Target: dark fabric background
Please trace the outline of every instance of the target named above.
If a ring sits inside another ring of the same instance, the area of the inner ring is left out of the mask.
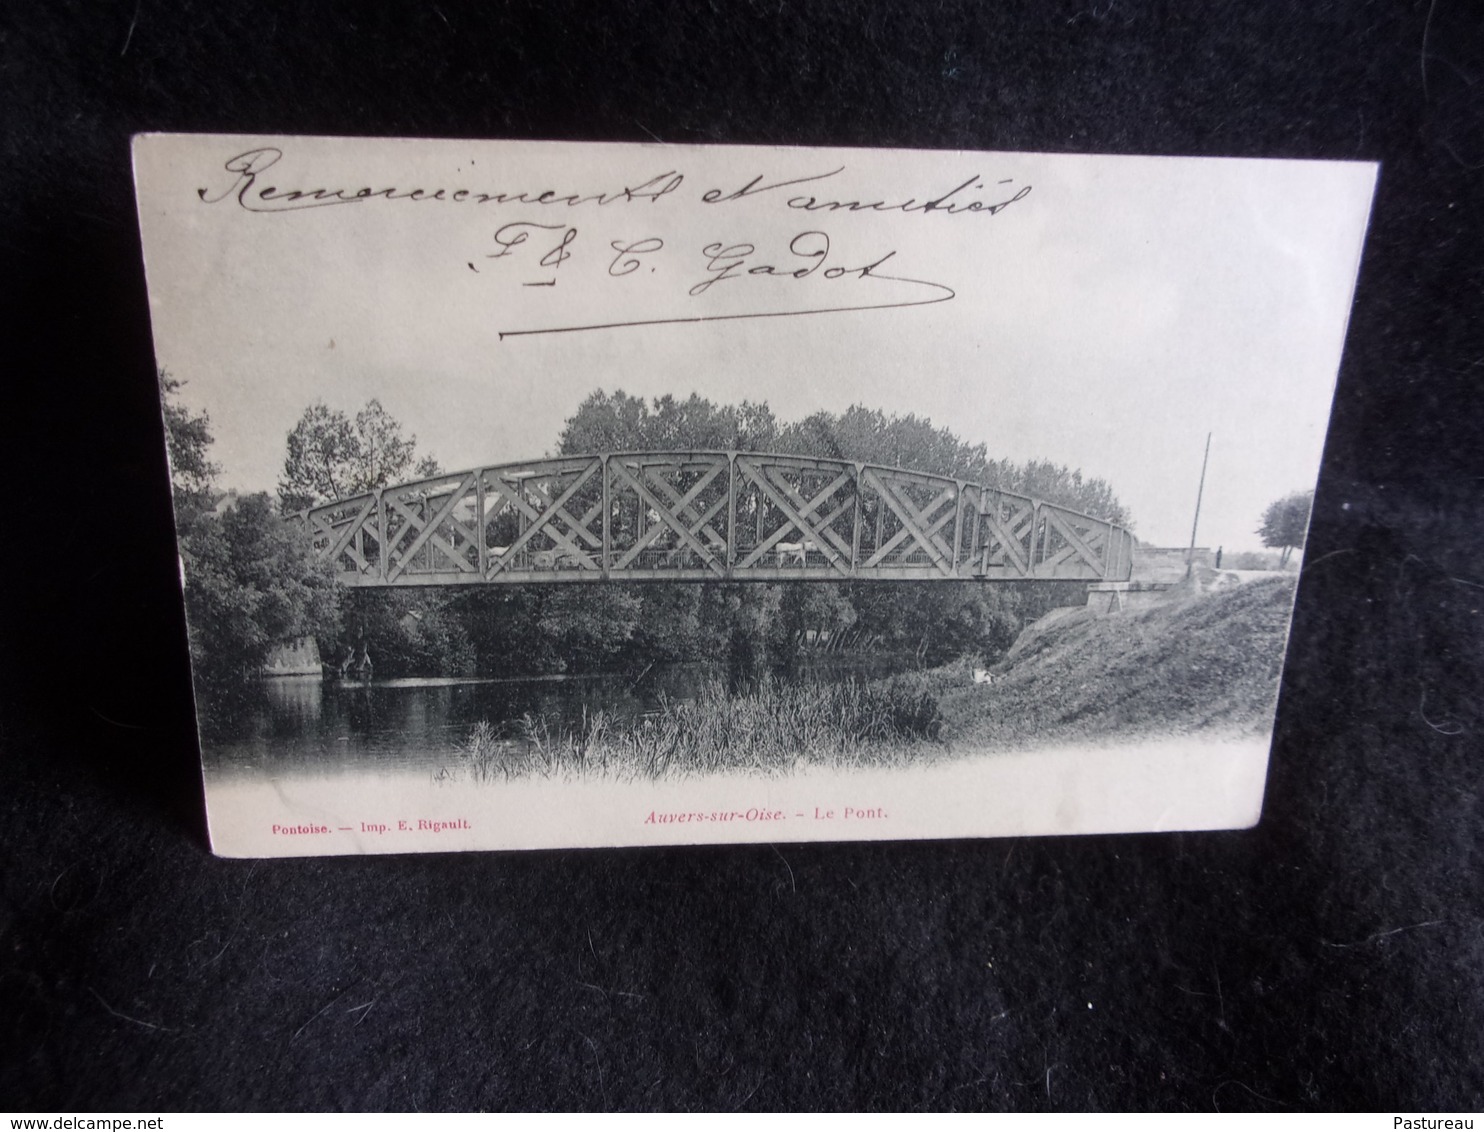
[[[1340,4],[910,3],[632,4],[231,4],[146,0],[113,6],[49,0],[0,11],[0,444],[0,666],[0,1108],[299,1108],[1478,1108],[1484,1104],[1484,936],[1480,724],[1484,331],[1484,56],[1472,0]],[[1284,690],[1265,817],[1257,830],[1222,834],[248,862],[217,861],[203,848],[195,746],[128,148],[130,132],[143,129],[771,143],[1381,159],[1384,164],[1343,366]]]

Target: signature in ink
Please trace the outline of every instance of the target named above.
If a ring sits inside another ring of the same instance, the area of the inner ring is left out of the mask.
[[[892,283],[920,288],[918,297],[875,302],[851,288],[838,304],[797,309],[776,309],[723,314],[702,314],[499,332],[499,339],[545,334],[764,318],[816,316],[824,314],[912,307],[951,301],[957,293],[946,284],[884,273],[880,268],[898,255],[894,248],[871,261],[859,265],[831,262],[832,243],[827,233],[813,229],[794,235],[787,247],[788,258],[759,257],[755,243],[743,241],[729,244],[719,240],[705,245],[700,252],[706,277],[693,284],[686,294],[693,299],[702,298],[717,284],[768,278],[792,283],[813,278],[832,281]],[[616,241],[613,247],[618,254],[608,273],[619,277],[639,268],[638,255],[656,251],[662,246],[657,239],[625,245]]]
[[[806,264],[792,266],[767,263],[748,263],[756,252],[755,245],[746,242],[728,245],[717,242],[707,245],[702,254],[706,261],[705,269],[711,276],[693,285],[687,293],[692,297],[703,295],[715,284],[745,277],[765,276],[804,279],[822,271],[822,277],[831,280],[849,276],[864,279],[897,254],[893,249],[872,263],[857,267],[834,265],[825,268],[831,248],[831,239],[824,231],[812,230],[797,234],[788,245],[789,253]]]

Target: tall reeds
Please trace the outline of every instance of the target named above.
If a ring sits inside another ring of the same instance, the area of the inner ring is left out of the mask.
[[[720,680],[706,681],[692,700],[661,699],[657,710],[622,722],[604,711],[585,713],[579,722],[564,724],[528,714],[518,721],[513,737],[501,739],[485,720],[475,725],[461,753],[469,774],[475,781],[533,776],[597,775],[621,778],[685,776],[721,772],[785,773],[802,764],[859,765],[898,763],[911,749],[936,741],[941,723],[935,697],[927,690],[897,681],[789,684],[766,678],[750,693],[731,693]]]

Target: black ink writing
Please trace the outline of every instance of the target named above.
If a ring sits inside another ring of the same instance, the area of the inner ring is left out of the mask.
[[[775,182],[770,184],[764,183],[764,175],[760,174],[756,176],[744,186],[728,194],[717,188],[713,188],[702,194],[702,201],[707,204],[731,202],[785,187],[826,179],[843,172],[846,167],[842,166],[828,172]]]
[[[493,253],[487,253],[486,258],[503,258],[512,254],[515,249],[526,243],[531,234],[526,230],[533,228],[553,231],[566,229],[566,225],[554,224],[542,224],[530,222],[512,222],[496,230],[493,237],[500,250]],[[575,229],[571,229],[573,235],[575,238]]]
[[[558,244],[541,258],[540,262],[542,266],[557,268],[572,255],[566,249],[575,239],[578,233],[577,228],[566,228]]]
[[[825,210],[857,212],[863,211],[878,212],[927,213],[940,212],[950,215],[965,213],[982,213],[994,216],[1028,196],[1033,187],[1025,184],[1003,199],[987,202],[976,197],[971,199],[959,196],[974,187],[986,188],[976,175],[943,194],[920,203],[914,198],[890,204],[884,200],[864,201],[821,200],[814,196],[793,196],[787,202],[788,208],[810,212]]]
[[[291,188],[257,182],[285,156],[280,148],[268,146],[246,151],[229,158],[222,167],[235,178],[226,187],[216,191],[203,187],[197,190],[198,198],[207,205],[233,201],[244,210],[257,213],[277,213],[374,201],[462,204],[602,206],[617,202],[658,201],[678,190],[685,178],[676,170],[665,171],[639,183],[597,192],[565,192],[554,189],[495,192],[466,188],[382,186]]]
[[[747,257],[755,253],[755,245],[748,243],[725,245],[718,242],[707,245],[702,253],[706,260],[705,270],[711,274],[712,278],[700,282],[691,287],[687,293],[693,297],[704,293],[713,284],[731,277],[734,271],[742,266]]]
[[[196,195],[206,205],[232,201],[244,210],[257,213],[278,213],[374,201],[420,203],[561,206],[571,207],[659,201],[679,191],[685,180],[684,173],[669,169],[641,181],[599,191],[565,191],[552,188],[493,191],[470,188],[382,185],[285,188],[273,183],[259,183],[284,159],[284,150],[265,145],[231,156],[222,166],[232,179],[220,189],[199,188]],[[897,199],[867,193],[853,199],[797,194],[786,199],[786,207],[799,211],[898,212],[906,214],[975,214],[996,215],[1030,195],[1031,185],[999,189],[1014,184],[1013,179],[1000,180],[993,189],[976,174],[948,191],[920,200],[916,197]],[[846,170],[845,165],[825,172],[772,181],[760,173],[733,190],[712,187],[700,195],[701,202],[710,205],[736,202],[785,189],[836,177]]]
[[[705,246],[702,254],[709,277],[694,284],[687,293],[692,297],[703,295],[715,284],[745,276],[786,277],[802,281],[820,271],[823,278],[833,280],[848,276],[864,279],[897,254],[893,249],[871,263],[857,267],[834,266],[824,267],[831,249],[830,237],[823,231],[812,230],[797,234],[788,245],[788,252],[797,259],[806,261],[804,266],[772,263],[748,264],[748,259],[757,252],[752,243],[725,245],[718,242]]]
[[[660,237],[649,237],[637,241],[627,242],[620,240],[611,241],[610,246],[616,254],[608,268],[608,276],[619,277],[631,274],[640,267],[641,261],[639,257],[662,249],[664,245]]]
[[[858,267],[828,262],[832,247],[828,233],[813,229],[795,235],[786,248],[793,261],[753,262],[758,250],[752,242],[723,243],[719,241],[704,245],[700,254],[707,277],[694,284],[687,293],[692,298],[704,297],[716,283],[767,278],[793,283],[816,277],[827,280],[904,285],[918,290],[917,297],[870,301],[875,295],[865,293],[858,298],[854,285],[832,305],[808,305],[793,309],[768,309],[728,313],[700,314],[504,331],[499,332],[500,339],[547,334],[768,318],[798,317],[922,306],[951,301],[957,296],[953,288],[939,282],[885,274],[878,269],[898,255],[893,249]],[[623,270],[626,253],[637,252],[640,241],[628,246],[619,241],[612,244],[618,255],[609,268],[609,274],[625,275],[638,267]]]

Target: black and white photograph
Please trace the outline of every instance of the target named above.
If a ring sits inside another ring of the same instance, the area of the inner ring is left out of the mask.
[[[136,169],[213,845],[231,856],[710,841],[879,839],[1242,826],[1258,819],[1288,626],[1375,170],[1369,164],[917,152],[152,135],[136,140]]]
[[[1296,4],[980,3],[433,3],[21,4],[0,12],[0,272],[6,549],[0,556],[0,1124],[193,1132],[295,1111],[398,1125],[547,1113],[994,1113],[1104,1124],[1167,1111],[1194,1125],[1306,1119],[1381,1132],[1457,1132],[1484,1106],[1484,319],[1484,26],[1465,0]]]

